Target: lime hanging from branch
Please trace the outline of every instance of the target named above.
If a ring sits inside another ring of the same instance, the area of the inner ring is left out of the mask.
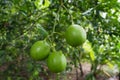
[[[32,59],[37,60],[43,60],[48,57],[50,51],[50,47],[48,43],[45,41],[38,41],[36,42],[32,45],[32,46],[30,50],[30,55]]]
[[[83,29],[84,28],[78,25],[74,24],[69,27],[68,28],[65,33],[65,38],[67,43],[72,46],[75,47],[82,45],[86,40],[86,36],[87,38],[85,30]]]
[[[57,51],[59,52],[56,51],[54,52],[52,52],[49,56],[47,60],[47,64],[48,68],[51,72],[55,72],[56,73],[64,71],[66,69],[67,61],[66,63],[66,58],[62,52],[63,51]]]

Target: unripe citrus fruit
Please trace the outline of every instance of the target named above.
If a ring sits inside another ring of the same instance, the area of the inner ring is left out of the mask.
[[[50,51],[50,47],[48,43],[45,41],[39,41],[35,42],[32,46],[30,50],[30,56],[35,60],[42,60],[46,58],[47,57],[48,57]]]
[[[86,33],[84,29],[82,29],[84,28],[78,25],[74,24],[75,25],[71,25],[70,28],[69,26],[65,33],[65,38],[67,43],[72,46],[74,47],[82,45],[86,40]]]
[[[66,69],[66,67],[67,61],[66,63],[66,58],[62,52],[60,51],[58,52],[52,52],[49,56],[47,60],[47,64],[48,68],[51,72],[53,72],[57,73],[62,71]]]

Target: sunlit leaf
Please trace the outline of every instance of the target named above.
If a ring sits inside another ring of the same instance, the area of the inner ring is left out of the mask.
[[[86,50],[84,51],[88,53],[92,51],[92,48],[90,42],[86,40],[86,41],[83,45],[83,49]]]
[[[90,57],[93,62],[95,59],[94,51],[91,51],[90,53]]]
[[[102,45],[100,46],[98,51],[100,52],[98,53],[103,53],[103,52],[105,49],[104,45]]]
[[[49,0],[36,0],[35,2],[35,6],[39,9],[43,9],[49,7],[50,3],[50,1]],[[42,2],[44,1],[44,3]]]
[[[104,63],[108,65],[108,67],[112,69],[114,66],[115,65],[111,64],[113,63],[107,60],[105,60]]]

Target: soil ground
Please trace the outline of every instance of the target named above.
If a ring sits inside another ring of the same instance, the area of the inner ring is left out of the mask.
[[[88,63],[82,63],[82,67],[84,74],[82,77],[80,74],[80,70],[78,69],[76,69],[73,67],[72,71],[64,73],[58,74],[52,73],[48,71],[47,73],[46,71],[47,74],[40,73],[40,78],[42,78],[42,80],[86,80],[84,79],[86,75],[90,72],[91,65]],[[115,80],[120,80],[120,79],[118,79],[118,77],[116,76],[118,73],[117,74],[115,73],[110,72],[110,71],[113,71],[111,70],[107,68],[109,67],[105,66],[104,67],[103,65],[104,69],[108,69],[109,70],[107,71],[108,73],[97,74],[96,76],[96,80]],[[0,66],[0,72],[2,72],[7,68],[8,68],[5,64],[4,66]],[[113,70],[114,71],[113,72],[117,70],[115,69],[113,69]],[[0,78],[0,80],[2,79],[2,75]],[[23,72],[26,74],[28,73]],[[76,72],[77,70],[77,74]],[[47,71],[47,68],[46,69]]]
[[[79,68],[77,71],[79,72],[76,74],[76,69],[74,68],[71,72],[65,73],[67,74],[61,75],[59,76],[55,74],[51,74],[51,76],[49,75],[48,74],[49,78],[48,80],[57,80],[56,75],[58,78],[58,80],[60,79],[61,80],[85,80],[85,75],[87,75],[90,71],[90,69],[91,65],[87,63],[82,63],[82,67],[84,74],[82,77],[80,74]],[[96,79],[97,80],[119,80],[117,76],[115,75],[117,74],[110,75],[109,73],[106,73],[102,74],[97,74]],[[46,78],[45,80],[47,80]],[[104,65],[104,67],[105,67],[105,66]],[[107,68],[107,67],[106,66],[106,68]],[[78,75],[78,76],[77,77],[77,75]]]

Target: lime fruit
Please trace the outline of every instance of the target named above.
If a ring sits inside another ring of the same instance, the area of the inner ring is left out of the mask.
[[[62,52],[63,51],[59,51],[57,52],[52,52],[49,56],[47,60],[47,64],[48,68],[51,72],[55,72],[56,73],[64,71],[66,68],[66,63],[67,65],[66,58]]]
[[[69,26],[65,33],[65,38],[67,43],[72,46],[74,47],[82,45],[86,40],[86,33],[84,29],[82,29],[84,28],[78,25],[74,24],[75,25],[71,25],[70,28]]]
[[[36,42],[32,45],[32,46],[30,50],[30,56],[35,60],[43,60],[47,57],[48,57],[50,51],[50,47],[48,43],[45,41],[38,41]]]

